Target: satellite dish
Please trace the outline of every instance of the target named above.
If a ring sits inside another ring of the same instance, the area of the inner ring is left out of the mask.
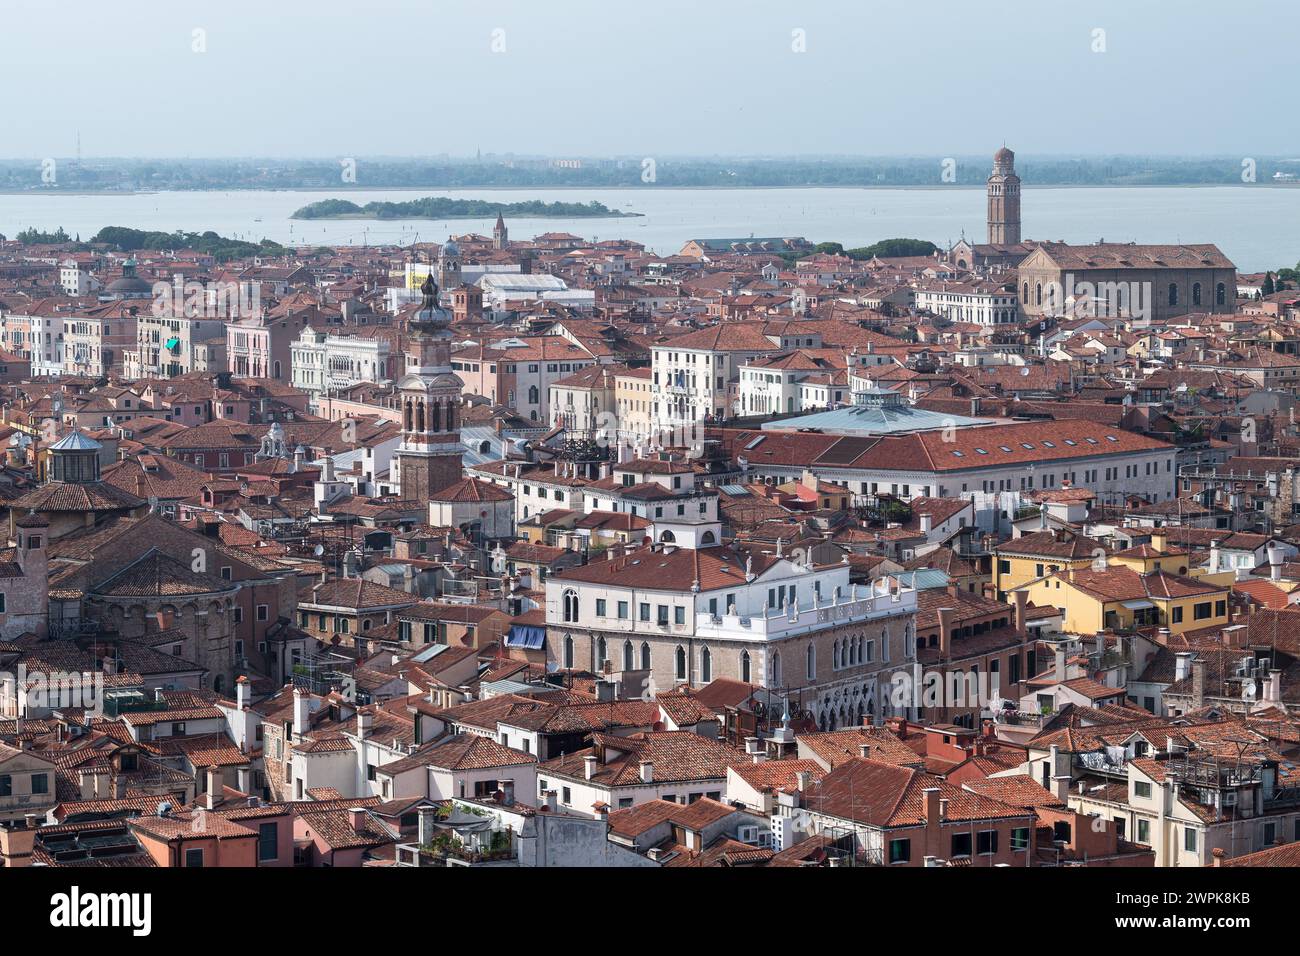
[[[318,557],[322,556],[325,552],[323,545],[317,545],[313,550],[313,554]]]

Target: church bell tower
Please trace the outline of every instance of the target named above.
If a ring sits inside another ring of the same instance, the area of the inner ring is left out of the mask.
[[[406,356],[405,374],[397,384],[402,416],[402,441],[397,450],[401,495],[404,500],[427,502],[431,495],[448,487],[462,478],[462,448],[459,431],[462,384],[451,368],[451,315],[438,305],[438,287],[431,273],[420,289],[424,299],[415,320],[410,323],[410,342]]]
[[[987,196],[988,210],[987,217],[988,243],[996,245],[1013,245],[1021,242],[1020,179],[1014,170],[1014,152],[1004,146],[995,153],[993,170],[987,181]]]

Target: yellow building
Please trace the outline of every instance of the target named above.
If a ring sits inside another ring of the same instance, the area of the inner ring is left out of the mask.
[[[1008,593],[1026,584],[1061,570],[1087,569],[1104,560],[1105,550],[1099,541],[1067,530],[1057,529],[1039,531],[1010,540],[995,548],[994,583],[998,599],[1006,602]]]
[[[1125,564],[1114,563],[1103,569],[1063,570],[1021,586],[1036,606],[1054,606],[1062,611],[1064,632],[1090,634],[1103,630],[1130,630],[1150,627],[1167,628],[1173,635],[1201,628],[1228,625],[1228,588],[1203,579],[1194,579],[1160,570],[1142,573]]]
[[[633,443],[647,439],[652,431],[652,409],[653,397],[651,368],[629,368],[615,374],[614,396],[615,406],[618,417],[618,436],[620,440]]]
[[[1187,552],[1176,549],[1165,551],[1148,544],[1144,544],[1108,554],[1107,560],[1111,566],[1118,565],[1128,567],[1139,573],[1149,573],[1155,571],[1163,571],[1173,575],[1187,576],[1195,570],[1189,568],[1189,556]]]

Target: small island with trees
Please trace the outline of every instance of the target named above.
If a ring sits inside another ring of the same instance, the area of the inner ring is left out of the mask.
[[[528,201],[504,203],[473,199],[456,199],[445,197],[426,197],[401,202],[375,201],[361,205],[345,199],[332,199],[315,202],[301,208],[292,214],[292,219],[483,219],[499,215],[517,218],[594,218],[635,217],[643,214],[612,209],[594,200],[589,203]]]

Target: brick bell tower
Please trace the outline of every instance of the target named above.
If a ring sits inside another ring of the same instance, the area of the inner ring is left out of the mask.
[[[405,374],[398,383],[403,425],[402,440],[398,450],[401,498],[426,503],[431,495],[448,487],[462,478],[462,448],[459,431],[462,384],[451,368],[451,314],[438,306],[438,287],[431,272],[421,288],[423,300],[415,320],[410,323],[411,338],[406,357]]]
[[[1014,152],[1004,146],[995,153],[993,170],[987,181],[987,242],[994,245],[1015,244],[1021,242],[1021,222],[1020,199],[1021,181],[1014,169]]]

